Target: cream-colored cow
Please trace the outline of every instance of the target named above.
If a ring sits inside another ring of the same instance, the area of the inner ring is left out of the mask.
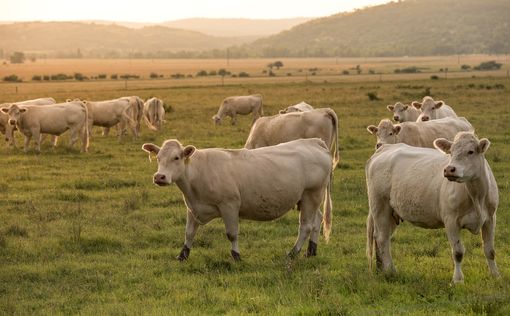
[[[143,110],[143,116],[146,123],[149,128],[153,130],[158,131],[161,129],[162,125],[165,120],[165,111],[162,100],[154,97],[147,100],[144,105]]]
[[[261,116],[263,115],[263,108],[262,95],[258,94],[253,95],[243,96],[235,96],[229,97],[224,99],[216,115],[212,118],[217,125],[221,123],[222,119],[226,116],[230,116],[232,125],[237,124],[237,114],[244,115],[248,115],[253,112],[253,117],[252,124]]]
[[[185,243],[177,259],[184,260],[188,258],[195,234],[199,226],[207,223],[215,218],[221,217],[225,224],[227,236],[232,243],[231,254],[235,260],[240,260],[240,253],[238,245],[238,224],[240,218],[261,221],[273,220],[282,216],[297,204],[300,210],[300,221],[298,238],[288,256],[294,257],[299,253],[305,241],[309,239],[307,256],[315,256],[323,216],[318,209],[324,199],[324,235],[327,241],[331,228],[331,184],[330,179],[332,162],[327,146],[322,140],[315,138],[298,140],[274,146],[250,150],[246,149],[233,150],[221,149],[197,149],[192,145],[184,146],[176,140],[166,140],[161,148],[153,144],[143,144],[143,150],[157,155],[158,169],[153,178],[154,183],[160,186],[175,183],[182,192],[187,209],[187,217]]]
[[[102,135],[107,136],[111,127],[117,126],[118,137],[120,141],[127,126],[130,126],[135,136],[136,136],[136,122],[134,119],[134,109],[132,101],[128,96],[123,98],[103,101],[83,101],[86,106],[87,106],[89,115],[88,121],[89,127],[88,127],[90,135],[92,132],[92,126],[99,126],[105,128]]]
[[[470,123],[465,118],[461,117],[455,118],[451,117],[429,121],[406,122],[398,124],[393,124],[390,120],[386,119],[381,120],[378,126],[371,125],[367,127],[368,132],[376,136],[377,140],[376,149],[385,144],[404,143],[413,146],[434,148],[433,143],[436,138],[445,138],[452,140],[458,132],[465,131],[472,131],[474,130]]]
[[[284,114],[279,114],[272,116],[262,117],[255,122],[246,141],[245,148],[250,149],[274,145],[302,138],[320,138],[326,143],[331,152],[334,166],[339,162],[339,155],[338,134],[339,122],[336,114],[331,108],[321,108],[303,112],[295,112]]]
[[[457,117],[457,115],[453,109],[449,106],[444,103],[444,101],[434,101],[429,95],[423,98],[422,102],[413,101],[412,104],[413,106],[421,111],[421,113],[417,119],[417,121],[426,121],[438,119],[448,117]]]
[[[294,105],[289,106],[283,110],[280,110],[279,113],[282,114],[290,113],[295,112],[304,112],[309,111],[314,109],[311,105],[306,103],[306,102],[303,101],[299,103]]]
[[[453,283],[462,282],[464,278],[461,268],[461,264],[465,251],[461,241],[460,231],[464,228],[475,234],[482,234],[483,248],[488,264],[490,273],[494,276],[499,275],[495,260],[494,239],[496,220],[496,211],[499,203],[498,188],[490,167],[484,155],[491,143],[486,139],[479,139],[469,132],[458,133],[453,142],[442,138],[437,139],[434,143],[438,150],[434,149],[414,147],[403,144],[386,145],[377,150],[368,161],[365,168],[370,212],[367,219],[367,253],[371,267],[373,250],[375,245],[377,269],[391,273],[395,271],[390,250],[390,239],[397,225],[402,221],[424,228],[435,229],[444,227],[452,250],[452,256],[455,266],[453,277]]]

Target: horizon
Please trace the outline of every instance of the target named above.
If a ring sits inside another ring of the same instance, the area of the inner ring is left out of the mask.
[[[92,0],[86,3],[77,3],[60,0],[49,0],[42,2],[30,0],[17,0],[19,1],[6,3],[4,10],[0,11],[0,22],[8,23],[23,22],[71,22],[90,21],[94,20],[112,22],[150,23],[154,24],[187,19],[235,19],[268,20],[303,18],[317,18],[388,3],[391,0],[362,0],[333,3],[327,0],[293,2],[288,0],[276,2],[268,0],[250,0],[240,3],[229,0],[218,0],[213,3],[203,0],[191,0],[173,7],[170,3],[163,0],[148,0],[142,3],[130,3],[122,5],[122,12],[118,12],[118,3]],[[116,13],[116,18],[111,18],[112,11]],[[147,12],[147,7],[152,9]]]

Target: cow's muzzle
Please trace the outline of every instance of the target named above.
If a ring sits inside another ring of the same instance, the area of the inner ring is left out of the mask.
[[[425,121],[429,121],[431,119],[427,116],[424,116],[420,119],[425,122]]]
[[[445,177],[450,181],[456,182],[460,182],[460,178],[456,173],[456,168],[453,166],[447,166],[444,170],[444,177]]]
[[[382,143],[378,143],[375,145],[375,149],[379,149],[383,144]]]
[[[398,123],[399,119],[399,116],[395,116],[393,117],[394,121],[397,121]]]
[[[16,126],[16,121],[11,119],[9,120],[9,124],[14,126],[15,124]]]
[[[170,184],[168,180],[164,174],[162,174],[156,173],[153,178],[153,181],[156,185],[161,186],[165,186]]]

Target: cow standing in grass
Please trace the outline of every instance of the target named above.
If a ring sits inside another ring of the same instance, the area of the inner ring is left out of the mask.
[[[149,128],[158,132],[161,128],[165,118],[165,111],[162,100],[154,97],[149,99],[144,103],[143,110],[143,116],[146,123]]]
[[[161,148],[153,144],[144,144],[142,149],[150,154],[157,154],[158,170],[153,177],[154,184],[163,186],[175,183],[182,192],[187,208],[187,216],[185,242],[178,259],[183,260],[188,258],[194,237],[199,226],[207,223],[215,218],[221,217],[225,223],[227,238],[232,242],[231,255],[236,261],[241,259],[238,244],[238,226],[240,218],[261,221],[273,220],[282,216],[297,204],[300,210],[300,221],[298,238],[289,254],[292,258],[299,253],[305,241],[309,239],[307,256],[315,256],[323,216],[318,209],[324,200],[324,234],[327,241],[331,228],[331,188],[330,176],[332,172],[332,163],[328,148],[322,140],[315,138],[297,140],[279,145],[250,150],[246,149],[235,150],[217,149],[197,149],[193,146],[183,146],[176,140],[166,140]]]
[[[252,124],[261,116],[263,115],[263,110],[262,95],[258,94],[254,95],[244,96],[235,96],[229,97],[224,99],[216,115],[214,115],[212,119],[213,119],[216,125],[220,124],[222,120],[225,116],[230,116],[232,125],[237,124],[237,115],[248,115],[253,112],[253,117]]]
[[[463,132],[457,134],[453,142],[443,138],[435,140],[434,144],[438,150],[425,148],[412,147],[404,144],[386,145],[378,149],[367,162],[365,169],[370,211],[367,220],[367,254],[371,266],[373,249],[375,245],[377,269],[390,274],[395,271],[390,251],[391,236],[398,224],[403,220],[417,226],[430,229],[445,228],[452,251],[452,256],[455,266],[453,277],[453,283],[462,282],[464,278],[461,268],[461,264],[465,250],[460,238],[460,231],[464,228],[477,235],[481,230],[484,251],[490,272],[494,277],[499,275],[495,260],[494,239],[496,220],[496,211],[499,203],[498,188],[490,167],[484,156],[490,144],[489,140],[476,138],[473,133]]]

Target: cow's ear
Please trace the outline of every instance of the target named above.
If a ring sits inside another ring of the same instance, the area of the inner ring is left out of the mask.
[[[9,108],[4,108],[6,107],[2,108],[1,109],[2,112],[7,114],[9,112]]]
[[[196,148],[192,145],[187,145],[183,150],[182,154],[183,158],[187,159],[191,157],[195,152]]]
[[[66,98],[66,103],[73,101],[69,98],[67,100]]]
[[[369,125],[367,128],[368,132],[374,135],[377,133],[378,129],[379,128],[373,125]]]
[[[151,143],[145,143],[144,145],[143,143],[142,150],[143,150],[149,153],[151,153],[158,154],[160,149],[158,146]]]
[[[477,147],[478,153],[484,154],[488,149],[490,146],[490,141],[486,138],[482,138],[479,142]]]
[[[25,108],[21,108],[19,109],[20,113],[23,113],[27,111],[27,109]]]
[[[409,106],[410,105],[404,105],[403,108],[405,110],[407,110]]]
[[[441,107],[443,104],[444,106],[444,102],[442,101],[437,101],[435,104],[435,109],[437,109]]]
[[[413,106],[418,109],[421,109],[422,103],[415,101],[413,101],[412,103],[412,107]]]
[[[441,151],[446,154],[450,154],[450,150],[452,145],[452,142],[444,138],[438,138],[433,143],[435,148]]]
[[[387,105],[387,109],[392,112],[393,112],[394,108],[394,105]]]
[[[279,114],[285,114],[286,112],[286,110],[281,110],[280,109]]]
[[[397,135],[398,135],[401,130],[402,126],[401,128],[401,125],[395,125],[393,128],[393,130],[396,136]]]

